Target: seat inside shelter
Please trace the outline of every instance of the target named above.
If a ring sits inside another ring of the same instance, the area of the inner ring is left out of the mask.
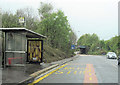
[[[42,62],[43,53],[42,49],[43,51],[43,38],[47,38],[46,37],[42,35],[32,31],[25,28],[0,28],[0,45],[1,43],[0,50],[0,57],[2,62],[2,66],[6,67],[7,66],[12,65],[25,64],[27,62]]]

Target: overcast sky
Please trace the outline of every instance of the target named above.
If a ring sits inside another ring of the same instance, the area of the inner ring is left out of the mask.
[[[43,2],[47,2],[51,3],[54,7],[56,9],[61,9],[65,14],[68,18],[70,24],[72,28],[76,34],[78,38],[82,35],[88,33],[93,34],[91,33],[96,33],[100,38],[101,39],[107,40],[116,35],[118,35],[118,1],[120,0],[0,0],[0,9],[1,7],[3,11],[8,11],[8,10],[14,13],[15,13],[17,9],[28,7],[32,7],[35,11],[36,12],[39,7],[41,1]]]

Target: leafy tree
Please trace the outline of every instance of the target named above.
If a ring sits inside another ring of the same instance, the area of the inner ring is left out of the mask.
[[[110,51],[114,52],[118,54],[120,54],[119,52],[120,48],[120,44],[119,46],[120,42],[120,38],[119,40],[120,36],[116,36],[111,38],[111,39],[105,41],[103,40],[99,40],[99,37],[95,34],[89,35],[91,34],[86,34],[82,36],[81,36],[78,41],[78,43],[77,41],[78,45],[84,45],[88,47],[89,47],[88,52],[90,53],[94,53],[99,54],[106,53]]]
[[[75,45],[76,43],[77,37],[75,33],[74,33],[72,29],[70,32],[69,30],[69,34],[71,43]]]
[[[43,19],[42,20],[39,25],[41,29],[37,29],[36,31],[47,36],[49,44],[53,47],[55,48],[59,48],[65,51],[69,50],[71,45],[69,44],[73,44],[69,41],[71,41],[70,38],[72,36],[74,36],[68,32],[71,31],[71,33],[73,33],[68,22],[67,18],[61,10],[57,10],[59,11],[52,13],[48,16]]]
[[[37,29],[37,22],[38,22],[35,18],[33,9],[31,8],[25,8],[17,10],[16,15],[19,20],[19,17],[24,17],[25,19],[25,25],[21,27],[26,27],[28,29],[33,30],[33,31]]]
[[[118,37],[118,44],[117,42],[118,46],[118,55],[120,55],[120,34]]]
[[[100,40],[99,43],[99,47],[102,49],[106,48],[105,47],[105,41],[104,40]]]
[[[18,20],[16,16],[15,16],[11,13],[6,12],[2,14],[2,27],[6,28],[17,27],[18,27]]]
[[[3,18],[2,17],[3,22],[2,27],[10,28],[15,27],[23,27],[22,25],[19,24],[19,17],[25,17],[26,25],[24,27],[25,27],[28,29],[35,31],[38,33],[42,34],[46,36],[47,36],[47,40],[48,44],[49,45],[54,48],[60,49],[65,52],[68,53],[69,53],[72,51],[70,50],[71,44],[75,44],[76,40],[76,36],[74,32],[72,31],[69,23],[67,19],[67,15],[66,17],[63,12],[60,10],[53,12],[53,6],[51,4],[45,3],[39,3],[41,4],[39,10],[38,8],[39,14],[41,19],[40,20],[35,18],[34,13],[33,15],[33,10],[30,8],[26,8],[17,10],[16,14],[9,13],[7,12],[2,14]]]
[[[33,30],[37,29],[37,25],[36,27],[37,23],[37,20],[35,20],[33,15],[32,10],[31,8],[23,8],[25,9],[21,9],[17,10],[16,14],[14,14],[6,12],[2,14],[2,27],[10,28],[15,27],[27,27],[25,28],[35,31]],[[20,25],[19,21],[19,17],[25,17],[26,26]]]
[[[52,13],[53,7],[50,3],[45,3],[41,2],[40,4],[40,8],[38,9],[39,13],[41,19],[43,19],[47,17],[48,17],[48,15]]]
[[[87,34],[83,35],[79,38],[77,43],[79,44],[77,45],[81,45],[92,46],[90,45],[94,44],[99,41],[99,39],[97,35],[95,34],[89,35],[91,34]]]
[[[89,35],[91,34],[84,34],[86,35],[82,35],[77,42],[77,45],[83,45],[87,47],[87,52],[91,51],[89,52],[91,52],[96,50],[97,48],[98,46],[99,48],[99,37],[95,34]]]
[[[117,49],[118,51],[118,36],[116,36],[110,39],[111,40],[106,41],[106,45],[107,49],[105,50],[112,51],[118,54]]]

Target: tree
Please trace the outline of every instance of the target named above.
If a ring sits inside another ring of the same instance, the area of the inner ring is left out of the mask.
[[[72,35],[74,34],[70,28],[70,26],[68,22],[67,18],[61,10],[57,10],[59,11],[52,13],[47,17],[43,19],[42,20],[39,25],[41,29],[37,29],[36,31],[45,35],[48,37],[48,41],[51,46],[55,48],[59,48],[65,51],[66,49],[66,52],[69,48],[70,50],[71,42],[70,44],[71,39],[70,41],[70,36],[74,36]],[[72,34],[69,33],[70,30]]]
[[[32,8],[27,8],[29,7],[17,10],[16,15],[19,20],[19,17],[24,17],[25,19],[25,23],[24,27],[26,27],[28,29],[33,30],[33,31],[37,29],[37,25],[36,27],[37,23],[36,21],[38,20],[35,19],[34,12]]]
[[[118,48],[118,36],[116,36],[107,41],[106,46],[109,48],[106,50],[111,51],[112,51],[118,54],[118,50],[117,52]]]
[[[45,3],[40,3],[40,8],[38,9],[40,17],[41,17],[41,22],[39,24],[39,29],[36,30],[36,32],[38,32],[47,36],[48,40],[47,40],[49,44],[50,45],[54,48],[58,48],[66,52],[70,50],[71,44],[76,41],[76,37],[73,31],[72,31],[67,19],[67,15],[66,17],[63,12],[60,10],[59,10],[55,12],[53,12],[53,6],[51,4]]]
[[[18,27],[19,25],[18,24],[18,20],[16,16],[15,16],[11,13],[6,12],[2,14],[2,27],[5,28]]]
[[[118,37],[118,44],[117,42],[118,46],[118,55],[120,55],[120,34]]]
[[[77,45],[83,45],[87,47],[87,52],[90,52],[88,51],[92,52],[96,50],[97,48],[98,46],[99,48],[99,37],[95,34],[89,35],[91,34],[84,34],[86,35],[82,35],[79,39],[78,38]]]
[[[40,8],[38,9],[39,13],[41,19],[43,19],[47,17],[48,17],[48,15],[52,13],[53,7],[50,3],[45,3],[41,2],[40,4]]]
[[[38,19],[36,19],[31,8],[26,8],[17,10],[16,14],[8,13],[9,12],[3,13],[3,27],[9,28],[12,27],[26,27],[28,29],[32,30],[36,32],[44,35],[47,36],[48,45],[49,45],[54,48],[60,49],[65,52],[68,53],[72,52],[71,51],[71,44],[75,44],[76,40],[76,36],[72,29],[71,28],[67,18],[61,10],[56,10],[58,11],[53,12],[53,6],[51,4],[45,3],[41,3],[41,5],[39,9],[38,9],[40,17],[41,17],[41,21]],[[17,21],[19,21],[19,17],[25,17],[26,25],[26,26],[19,25],[21,24]]]
[[[71,43],[75,45],[76,43],[77,37],[75,33],[74,33],[72,29],[71,30],[70,32],[69,30],[69,34]]]
[[[16,14],[13,14],[9,12],[10,13],[7,12],[3,13],[2,16],[2,27],[8,28],[17,27],[27,27],[25,28],[35,31],[33,30],[37,29],[37,22],[38,22],[35,18],[34,20],[34,16],[33,13],[32,8],[23,8],[25,9],[21,9],[17,10]],[[25,22],[26,26],[20,25],[19,21],[19,17],[25,17]]]

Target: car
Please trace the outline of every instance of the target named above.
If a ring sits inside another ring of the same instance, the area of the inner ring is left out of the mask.
[[[106,54],[108,59],[112,58],[110,59],[116,59],[117,57],[117,55],[113,52],[109,52]]]
[[[118,65],[120,65],[120,54],[118,57]]]

